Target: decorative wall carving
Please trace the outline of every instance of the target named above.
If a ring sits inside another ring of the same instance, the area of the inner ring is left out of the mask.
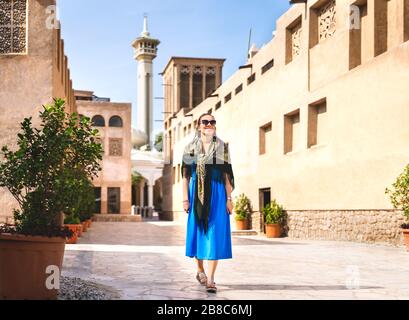
[[[109,155],[112,156],[122,156],[122,143],[123,139],[121,138],[109,138]]]
[[[215,75],[216,73],[216,68],[214,67],[207,67],[206,70],[206,74],[209,75]]]
[[[292,59],[300,54],[301,42],[301,34],[302,32],[301,23],[300,23],[291,30],[292,44]]]
[[[318,13],[319,35],[319,40],[321,41],[333,36],[336,30],[336,9],[335,4],[336,4],[335,0],[330,0],[320,8],[319,7]]]
[[[194,66],[193,70],[193,74],[199,75],[197,74],[202,74],[202,67],[200,66]]]
[[[27,5],[26,0],[0,0],[0,54],[25,53],[26,51],[26,40],[27,16],[26,9]]]
[[[181,68],[181,74],[189,74],[190,72],[190,67],[185,65],[182,65]]]

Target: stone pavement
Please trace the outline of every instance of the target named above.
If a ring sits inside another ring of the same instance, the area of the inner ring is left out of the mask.
[[[116,290],[121,299],[204,299],[208,300],[219,299],[365,299],[409,299],[409,254],[404,247],[397,247],[349,242],[296,240],[287,238],[269,239],[262,236],[233,236],[233,259],[220,260],[215,277],[215,281],[219,291],[215,294],[208,294],[195,278],[196,268],[194,259],[184,256],[185,225],[175,222],[157,221],[155,222],[94,222],[90,230],[83,235],[78,244],[66,246],[63,275],[77,277],[111,287]]]

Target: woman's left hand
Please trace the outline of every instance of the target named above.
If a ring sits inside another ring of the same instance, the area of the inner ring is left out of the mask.
[[[226,206],[227,206],[228,213],[231,214],[232,214],[233,210],[233,205],[231,200],[227,200]]]

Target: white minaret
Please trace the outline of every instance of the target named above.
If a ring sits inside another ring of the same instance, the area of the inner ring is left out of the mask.
[[[145,14],[144,19],[143,30],[140,36],[131,44],[135,49],[135,58],[138,62],[137,95],[137,127],[132,134],[134,135],[133,140],[137,144],[138,148],[147,143],[151,151],[153,144],[152,130],[153,132],[153,60],[157,55],[157,47],[161,41],[150,37],[147,22],[147,17]]]

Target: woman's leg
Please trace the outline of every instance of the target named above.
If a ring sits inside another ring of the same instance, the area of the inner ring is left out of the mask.
[[[202,272],[206,272],[204,271],[203,260],[196,259],[198,258],[196,256],[195,258],[197,262],[197,268],[199,273]]]
[[[213,283],[214,281],[214,275],[217,267],[218,261],[219,260],[208,260],[209,268],[208,283]]]

